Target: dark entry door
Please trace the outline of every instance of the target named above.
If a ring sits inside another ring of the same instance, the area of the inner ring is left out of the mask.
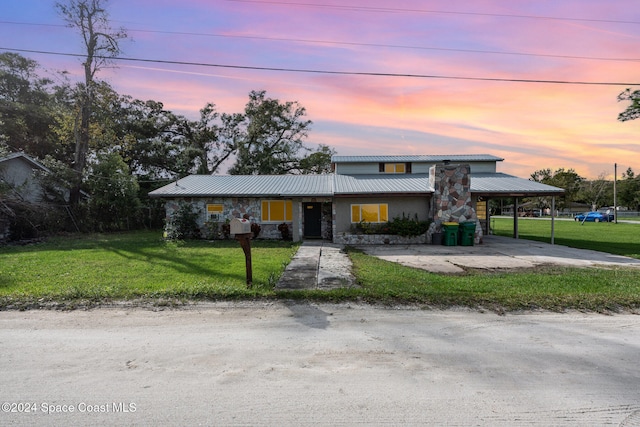
[[[321,225],[322,220],[321,203],[304,203],[303,207],[304,211],[304,237],[313,238],[320,238],[322,234]]]

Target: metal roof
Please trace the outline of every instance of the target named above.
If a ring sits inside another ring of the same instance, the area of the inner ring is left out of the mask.
[[[331,161],[334,163],[372,163],[395,162],[439,163],[449,161],[453,163],[468,162],[492,162],[503,161],[504,159],[496,156],[485,154],[473,154],[467,155],[460,154],[456,155],[395,155],[387,156],[383,155],[369,156],[347,156],[333,155]]]
[[[433,189],[429,185],[429,174],[402,174],[384,175],[380,174],[376,175],[345,175],[337,174],[335,177],[334,191],[335,195],[343,195],[352,194],[356,195],[371,194],[405,194],[409,193],[418,194],[428,194],[433,193]]]
[[[505,174],[501,173],[480,173],[471,175],[471,192],[475,194],[489,194],[518,196],[523,195],[529,196],[544,195],[560,195],[564,194],[564,189],[551,186],[537,182]]]
[[[14,152],[16,153],[11,153],[4,157],[0,157],[0,163],[8,161],[14,159],[20,159],[29,164],[33,167],[38,168],[48,173],[52,172],[48,168],[29,156],[21,152]]]
[[[191,175],[148,193],[152,197],[206,197],[217,196],[221,197],[276,196],[303,196],[320,197],[333,195],[332,180],[332,175]]]
[[[428,174],[410,174],[348,175],[330,175],[191,175],[149,193],[150,197],[327,197],[344,195],[409,194],[431,194],[434,190],[430,187]],[[559,195],[565,193],[563,189],[501,173],[480,173],[471,175],[471,193],[479,195],[526,196]]]

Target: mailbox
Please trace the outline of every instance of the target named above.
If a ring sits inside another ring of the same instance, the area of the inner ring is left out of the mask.
[[[230,234],[236,235],[243,234],[251,234],[251,222],[247,219],[233,218],[230,223]]]

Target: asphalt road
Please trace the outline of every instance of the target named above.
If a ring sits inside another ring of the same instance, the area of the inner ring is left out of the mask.
[[[506,426],[529,425],[621,426],[640,425],[640,316],[629,314],[618,315],[533,313],[502,316],[465,310],[437,311],[410,309],[388,309],[366,306],[265,303],[218,303],[160,311],[122,307],[70,312],[46,311],[0,312],[0,425],[313,425],[457,425]]]

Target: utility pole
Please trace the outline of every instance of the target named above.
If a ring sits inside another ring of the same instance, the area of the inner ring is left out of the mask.
[[[617,225],[618,221],[617,200],[617,163],[614,163],[614,184],[613,188],[614,206],[613,205],[614,211],[614,220]]]

